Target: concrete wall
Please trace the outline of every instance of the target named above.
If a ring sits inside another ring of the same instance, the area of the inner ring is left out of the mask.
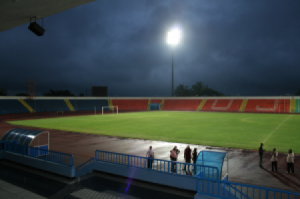
[[[196,188],[197,178],[192,176],[185,176],[168,173],[159,172],[147,169],[143,169],[130,167],[119,165],[102,162],[95,162],[90,164],[94,171],[95,170],[113,174],[122,176],[134,179],[136,179],[159,184],[175,187],[183,189],[195,191],[197,190]]]
[[[54,173],[68,177],[76,177],[76,174],[75,167],[72,167],[46,161],[33,158],[26,156],[24,156],[13,153],[1,151],[0,154],[0,159],[5,159],[11,161],[28,166],[39,169]]]
[[[4,159],[4,157],[5,151],[0,151],[0,160],[3,159]]]

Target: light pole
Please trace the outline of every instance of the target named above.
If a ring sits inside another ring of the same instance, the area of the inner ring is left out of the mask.
[[[168,32],[167,37],[167,43],[171,45],[172,47],[172,98],[174,95],[174,72],[173,55],[173,46],[178,44],[179,42],[181,33],[180,33],[179,29],[175,28],[174,28]]]

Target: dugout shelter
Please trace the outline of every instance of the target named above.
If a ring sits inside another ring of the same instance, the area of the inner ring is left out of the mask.
[[[196,170],[195,172],[196,176],[198,176],[202,178],[208,178],[221,180],[223,178],[224,179],[228,178],[228,158],[227,153],[223,152],[207,151],[201,151],[198,156],[196,162],[197,165],[202,165],[214,167],[218,168],[219,173],[214,173],[214,170],[209,171],[209,168],[197,168],[196,166]],[[227,172],[223,175],[222,173],[224,162],[225,159],[227,161],[227,165],[225,164]],[[227,156],[227,160],[226,158]]]
[[[26,154],[27,152],[27,155],[34,156],[38,156],[45,155],[44,151],[49,150],[50,147],[49,142],[49,132],[47,131],[41,131],[26,129],[16,128],[8,131],[7,131],[1,139],[0,142],[8,142],[17,145],[21,145],[27,147],[25,151]],[[36,150],[38,149],[43,149],[41,150]]]

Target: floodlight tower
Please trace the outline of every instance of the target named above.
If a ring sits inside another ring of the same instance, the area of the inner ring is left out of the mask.
[[[174,69],[173,62],[173,46],[177,45],[179,42],[181,35],[181,33],[179,29],[178,28],[174,28],[168,32],[167,37],[167,43],[171,45],[172,47],[172,98],[174,95],[174,76],[173,67]]]

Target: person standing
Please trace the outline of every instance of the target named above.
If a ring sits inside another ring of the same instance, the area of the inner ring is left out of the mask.
[[[184,151],[184,155],[185,163],[191,163],[191,152],[192,152],[189,145],[187,145],[186,149]],[[189,165],[185,165],[183,169],[184,170],[186,170],[186,167],[188,167],[187,171],[189,172],[190,170],[189,169]]]
[[[263,168],[262,164],[263,156],[263,152],[264,152],[263,148],[263,144],[262,142],[259,148],[259,152],[260,160],[259,165],[262,169]]]
[[[277,173],[277,165],[278,151],[277,153],[276,148],[274,148],[272,154],[272,159],[271,157],[272,165],[272,171],[274,171],[274,168]]]
[[[290,173],[290,169],[293,174],[294,172],[294,153],[293,153],[291,148],[288,152],[287,159],[287,173]]]
[[[180,150],[177,149],[177,146],[173,146],[175,147],[169,152],[171,153],[170,156],[171,162],[172,160],[171,167],[171,172],[176,173],[176,163],[174,163],[172,162],[177,161],[178,153],[176,153]]]
[[[194,149],[192,153],[192,159],[194,166],[196,163],[198,155],[197,152],[197,148],[194,148]],[[196,174],[196,170],[195,165],[193,171],[194,169],[194,176]]]
[[[148,152],[147,150],[146,156],[148,159],[148,168],[152,169],[152,167],[154,156],[154,151],[152,150],[152,146],[150,146]]]

